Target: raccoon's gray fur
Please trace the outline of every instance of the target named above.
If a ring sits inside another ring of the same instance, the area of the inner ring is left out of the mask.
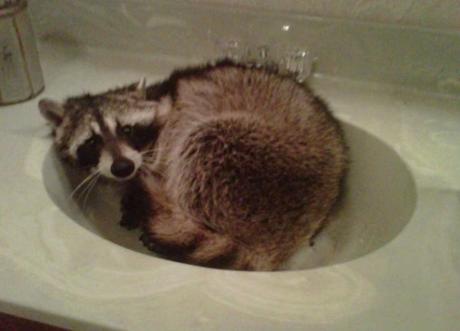
[[[244,270],[276,270],[302,243],[311,239],[323,225],[339,195],[347,166],[346,148],[341,128],[322,100],[313,94],[308,87],[271,69],[252,68],[226,61],[176,72],[163,84],[163,94],[168,96],[169,113],[167,121],[157,140],[154,160],[149,166],[151,170],[162,175],[161,179],[150,182],[147,190],[151,199],[153,213],[144,227],[143,242],[152,250],[176,260],[194,264]]]

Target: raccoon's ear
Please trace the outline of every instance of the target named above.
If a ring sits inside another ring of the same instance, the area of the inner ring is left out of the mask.
[[[45,98],[40,100],[38,105],[40,110],[40,112],[44,118],[54,126],[59,126],[62,121],[63,116],[64,112],[64,109],[61,103],[55,101],[50,99]]]
[[[136,93],[138,97],[144,100],[146,100],[146,79],[144,76],[143,79],[142,77],[137,85],[136,89]]]

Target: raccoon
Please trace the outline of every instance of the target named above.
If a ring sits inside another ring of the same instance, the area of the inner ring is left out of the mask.
[[[85,175],[85,179],[82,183],[89,182],[89,179],[98,177],[107,182],[117,183],[122,188],[122,214],[121,225],[127,228],[136,228],[148,213],[144,199],[145,195],[142,184],[138,179],[138,174],[145,170],[145,160],[151,156],[168,108],[167,101],[162,100],[163,106],[160,106],[160,94],[153,100],[147,100],[146,96],[147,92],[145,78],[138,83],[134,83],[99,94],[87,94],[68,98],[62,103],[48,99],[39,100],[39,108],[41,113],[53,127],[54,144],[62,160]],[[155,87],[149,87],[151,94]]]
[[[240,270],[276,270],[304,243],[312,240],[325,223],[340,194],[348,163],[347,148],[339,122],[334,118],[325,103],[304,84],[299,83],[292,77],[281,73],[275,68],[255,67],[224,60],[216,63],[175,71],[156,91],[168,96],[170,103],[169,116],[156,141],[157,152],[146,166],[153,172],[161,175],[161,180],[146,186],[152,211],[144,225],[141,240],[151,250],[173,260],[199,265]]]

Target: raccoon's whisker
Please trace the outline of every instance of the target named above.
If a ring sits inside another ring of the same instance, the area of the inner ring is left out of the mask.
[[[79,196],[78,199],[80,203],[84,201],[84,205],[86,205],[86,201],[88,197],[89,191],[91,191],[93,187],[93,185],[97,180],[99,177],[99,173],[95,173],[95,174],[91,179],[91,180],[87,182],[83,189],[79,192]],[[79,205],[84,209],[83,203]]]
[[[145,165],[153,165],[157,160],[156,158],[152,156],[153,157],[143,157],[142,164]]]
[[[143,154],[142,157],[143,160],[148,160],[153,158],[153,155],[149,155]]]
[[[155,152],[157,149],[158,148],[155,148],[151,149],[145,150],[139,153],[142,155],[145,155],[149,153]]]
[[[142,151],[141,153],[142,155],[156,150],[159,148],[157,146],[153,146],[153,147]]]
[[[81,197],[85,197],[88,191],[91,190],[94,183],[98,178],[101,175],[97,172],[91,179],[83,189],[81,190],[80,195]]]
[[[89,183],[98,173],[99,172],[94,172],[96,173],[92,173],[80,182],[70,194],[68,198],[69,200],[73,198],[77,193],[77,192],[85,186],[85,184]]]
[[[152,156],[157,153],[158,153],[159,149],[160,148],[154,148],[152,149],[146,150],[141,152],[140,154],[144,157],[145,156]]]
[[[82,209],[84,210],[86,209],[87,201],[90,195],[97,183],[101,175],[98,171],[96,174],[87,186],[87,187],[83,201]]]
[[[154,176],[163,177],[161,178],[165,177],[165,175],[164,173],[157,170],[154,170],[144,165],[141,165],[140,170],[144,172],[146,175],[150,175]]]
[[[157,145],[156,145],[152,146],[152,147],[141,152],[141,154],[146,154],[150,152],[150,153],[153,152],[158,152],[156,151],[160,150],[161,146]]]
[[[145,166],[154,164],[155,160],[154,158],[144,158],[142,164]]]

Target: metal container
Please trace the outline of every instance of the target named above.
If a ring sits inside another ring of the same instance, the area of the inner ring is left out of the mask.
[[[44,88],[43,77],[33,31],[27,12],[27,0],[0,0],[0,105],[8,104],[30,99],[40,93]]]

